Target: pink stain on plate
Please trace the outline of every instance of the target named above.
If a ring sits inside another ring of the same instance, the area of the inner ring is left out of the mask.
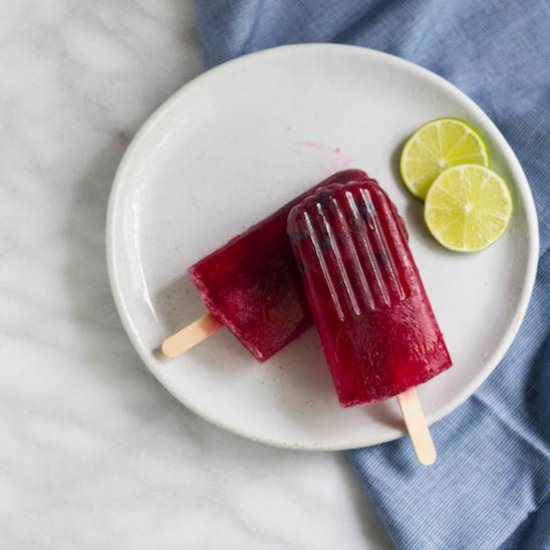
[[[337,170],[346,168],[350,166],[354,163],[354,159],[343,155],[341,148],[315,141],[298,141],[297,145],[301,147],[315,150],[325,154],[329,158],[331,166]]]

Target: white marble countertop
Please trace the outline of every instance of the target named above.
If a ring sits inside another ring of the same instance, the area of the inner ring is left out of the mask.
[[[151,112],[185,82],[203,70],[191,0],[90,0],[82,3],[74,0],[0,0],[0,64],[3,76],[0,82],[0,228],[1,345],[0,396],[0,548],[7,549],[234,549],[374,549],[391,547],[385,534],[344,457],[339,454],[292,452],[261,446],[219,430],[186,410],[158,385],[141,364],[121,327],[110,293],[104,255],[104,225],[107,200],[116,167],[131,137]]]

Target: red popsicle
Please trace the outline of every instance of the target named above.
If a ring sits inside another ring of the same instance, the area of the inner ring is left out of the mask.
[[[288,214],[292,207],[317,188],[332,183],[346,184],[351,181],[369,180],[367,174],[361,170],[349,169],[335,174],[293,200],[268,217],[190,267],[189,272],[210,312],[165,341],[161,349],[169,357],[175,356],[202,340],[223,325],[229,328],[259,361],[264,361],[292,341],[312,324],[301,279],[286,232]]]
[[[378,185],[369,181],[345,185],[330,185],[319,190],[293,208],[289,216],[288,230],[297,260],[301,268],[308,300],[341,404],[345,406],[364,404],[394,396],[430,379],[451,366],[451,360],[394,207],[386,194]]]

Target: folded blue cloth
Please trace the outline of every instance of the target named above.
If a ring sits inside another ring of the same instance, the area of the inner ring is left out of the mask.
[[[210,66],[246,53],[283,44],[303,42],[336,42],[356,44],[389,52],[424,66],[447,78],[474,99],[499,127],[516,152],[526,172],[535,197],[541,233],[541,254],[536,287],[524,324],[505,359],[472,398],[432,429],[441,457],[435,466],[426,469],[417,465],[407,439],[348,453],[370,497],[374,500],[397,547],[407,549],[550,549],[550,254],[550,137],[550,3],[546,0],[517,1],[491,0],[406,0],[197,0],[197,14],[206,63]]]

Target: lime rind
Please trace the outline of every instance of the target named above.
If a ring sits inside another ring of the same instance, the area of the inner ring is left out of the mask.
[[[436,119],[437,120],[453,120],[457,122],[461,123],[468,127],[478,138],[483,148],[486,159],[485,167],[490,169],[491,164],[488,146],[485,140],[479,131],[473,125],[466,121],[456,117],[446,117],[448,118]]]

